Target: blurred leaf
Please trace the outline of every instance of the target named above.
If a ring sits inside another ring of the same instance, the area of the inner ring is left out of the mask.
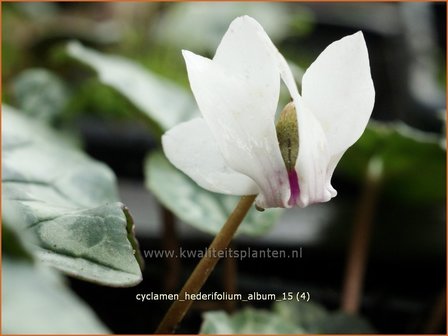
[[[19,209],[11,202],[3,200],[2,209],[2,255],[11,259],[12,260],[17,260],[33,262],[33,257],[25,241],[30,235],[22,234],[23,225],[13,225],[16,223],[20,224],[21,220],[20,214],[18,213]]]
[[[3,203],[2,220],[2,250],[3,254],[2,275],[2,333],[105,333],[109,331],[97,319],[92,311],[83,303],[67,288],[58,274],[50,269],[38,263],[32,263],[32,247],[33,237],[25,231],[19,232],[24,229],[25,224],[17,206],[14,202],[8,201]]]
[[[43,2],[38,2],[34,3],[16,3],[16,8],[20,10],[26,17],[32,21],[45,21],[50,19],[54,17],[58,14],[58,9],[57,4],[53,3]]]
[[[287,321],[299,326],[308,331],[314,329],[319,322],[321,320],[327,316],[328,312],[321,306],[317,304],[310,302],[305,303],[292,301],[282,301],[274,303],[273,311]]]
[[[19,234],[8,224],[4,220],[2,223],[2,251],[3,255],[6,255],[14,259],[19,259],[31,261],[32,257],[30,253],[26,249],[22,242],[21,242]]]
[[[52,130],[42,123],[31,119],[8,107],[2,106],[2,140],[3,148],[2,181],[2,198],[19,206],[27,229],[35,233],[38,247],[36,253],[40,260],[69,274],[91,281],[113,286],[131,286],[141,282],[142,276],[138,262],[141,258],[133,232],[132,219],[123,205],[118,202],[115,177],[108,167],[92,160],[73,146],[63,135]]]
[[[446,182],[446,150],[442,145],[442,137],[422,132],[400,123],[394,124],[387,124],[376,122],[371,122],[357,143],[348,150],[341,161],[336,171],[356,179],[362,179],[365,174],[369,160],[374,156],[383,160],[383,190],[385,194],[397,200],[412,202],[429,202],[445,200]]]
[[[241,311],[231,315],[221,311],[213,312],[208,312],[203,314],[203,321],[199,333],[202,334],[295,334],[304,333],[304,330],[299,327],[284,320],[280,317],[268,311],[246,308]]]
[[[231,315],[220,311],[203,313],[203,322],[199,334],[231,334],[235,333],[242,334],[298,334],[325,334],[373,333],[375,332],[366,320],[358,316],[348,315],[341,312],[329,312],[324,308],[317,304],[307,302],[285,301],[275,302],[272,311],[261,310],[250,308],[246,308],[238,312]]]
[[[315,16],[313,11],[306,7],[299,8],[301,9],[296,11],[292,17],[291,25],[291,29],[297,37],[302,37],[306,36],[312,32],[314,28]]]
[[[155,194],[160,202],[174,213],[180,219],[202,231],[216,235],[238,202],[239,197],[218,194],[204,190],[188,177],[174,167],[169,162],[161,152],[156,152],[149,155],[146,160],[145,165],[146,186]],[[276,222],[282,212],[282,209],[270,209],[261,213],[252,208],[246,217],[238,230],[238,234],[243,234],[255,236],[261,235],[269,230]]]
[[[55,271],[41,266],[23,262],[13,262],[9,257],[4,257],[2,263],[2,334],[63,334],[74,333],[79,334],[106,333],[110,332],[95,316],[92,310],[72,293],[64,284],[61,277]]]
[[[270,37],[274,41],[278,40],[286,36],[289,31],[292,15],[290,8],[280,3],[271,3],[267,2],[254,4],[242,2],[232,2],[212,3],[208,2],[192,3],[184,2],[171,7],[166,11],[165,15],[161,17],[152,35],[160,44],[167,44],[178,49],[189,49],[199,53],[204,52],[214,53],[215,50],[232,20],[239,16],[248,15],[253,17],[262,24]]]
[[[310,332],[318,334],[374,334],[376,333],[370,325],[365,319],[361,317],[340,312],[335,313],[331,314],[320,320],[316,324],[314,328],[310,329]]]
[[[322,306],[316,303],[309,302],[285,301],[281,301],[274,304],[273,311],[283,318],[284,320],[294,324],[306,330],[306,333],[319,334],[340,334],[363,333],[376,333],[370,325],[364,318],[354,315],[349,315],[345,313],[337,311],[335,312],[329,312]]]
[[[76,42],[73,42],[68,45],[68,53],[73,57],[95,69],[98,73],[101,82],[112,87],[129,99],[131,102],[164,130],[168,129],[183,121],[189,120],[198,115],[198,111],[192,95],[173,83],[152,73],[148,70],[133,62],[122,57],[106,55],[96,51],[87,48]]]
[[[13,85],[15,100],[22,111],[33,117],[47,121],[51,121],[62,112],[68,100],[68,90],[62,81],[54,74],[44,69],[29,69],[21,73],[15,80]]]
[[[139,110],[118,92],[114,89],[101,83],[97,78],[89,78],[91,79],[84,80],[74,91],[67,108],[67,115],[73,118],[79,117],[81,115],[88,118],[97,117],[102,120],[123,120],[134,119]]]
[[[2,34],[2,46],[1,44],[2,51],[1,57],[2,73],[2,83],[4,86],[19,68],[23,67],[26,58],[30,56],[28,53],[23,52],[22,45],[18,40],[17,36],[20,32],[20,28],[23,28],[23,20],[17,12],[17,3],[3,3],[2,6],[1,25],[4,32],[8,31],[8,34]],[[5,101],[6,90],[2,90],[2,101]]]

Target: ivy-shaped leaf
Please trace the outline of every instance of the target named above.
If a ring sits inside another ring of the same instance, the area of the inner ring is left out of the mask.
[[[127,210],[118,200],[115,176],[108,167],[91,159],[74,146],[72,142],[62,134],[54,131],[42,123],[25,116],[9,107],[2,106],[2,142],[3,146],[2,163],[2,198],[19,206],[27,230],[35,233],[36,255],[45,263],[74,276],[102,284],[113,286],[131,286],[140,282],[142,278],[140,267],[141,258],[133,232],[133,222]]]

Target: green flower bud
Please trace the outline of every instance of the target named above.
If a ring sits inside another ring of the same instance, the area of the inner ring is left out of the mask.
[[[294,170],[295,165],[298,155],[299,144],[298,127],[296,112],[295,106],[293,102],[289,102],[284,108],[281,112],[278,120],[276,126],[277,138],[279,143],[281,154],[288,172]]]

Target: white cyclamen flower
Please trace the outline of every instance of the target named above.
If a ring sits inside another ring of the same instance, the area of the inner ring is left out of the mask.
[[[238,195],[258,194],[255,204],[261,208],[298,206],[303,207],[313,203],[326,202],[337,194],[331,183],[331,178],[335,168],[344,153],[363,133],[373,109],[375,92],[371,77],[367,47],[361,32],[343,38],[329,45],[306,71],[302,81],[302,95],[300,96],[290,68],[258,22],[247,16],[234,19],[222,40],[212,60],[184,50],[183,55],[186,62],[190,84],[200,110],[202,117],[178,125],[164,134],[162,141],[165,154],[172,163],[205,189],[223,194]],[[280,129],[287,132],[281,135],[279,129],[281,122],[276,125],[275,116],[279,98],[281,78],[290,92],[292,102],[284,109],[286,122]]]

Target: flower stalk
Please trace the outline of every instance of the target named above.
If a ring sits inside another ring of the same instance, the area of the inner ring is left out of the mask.
[[[197,294],[203,286],[206,281],[215,267],[219,260],[220,251],[224,251],[230,243],[239,226],[245,217],[251,206],[255,200],[256,194],[249,196],[242,196],[239,202],[225,223],[208,248],[213,253],[207,253],[198,264],[184,285],[179,294],[179,299],[173,303],[164,317],[157,329],[155,334],[166,334],[173,333],[177,325],[180,323],[191,306],[192,300],[185,300],[186,293],[190,294]]]
[[[371,236],[374,215],[382,178],[383,168],[383,161],[377,157],[373,157],[369,162],[367,170],[365,182],[358,208],[349,249],[342,296],[341,309],[348,314],[354,314],[358,313],[361,302],[364,278]]]

